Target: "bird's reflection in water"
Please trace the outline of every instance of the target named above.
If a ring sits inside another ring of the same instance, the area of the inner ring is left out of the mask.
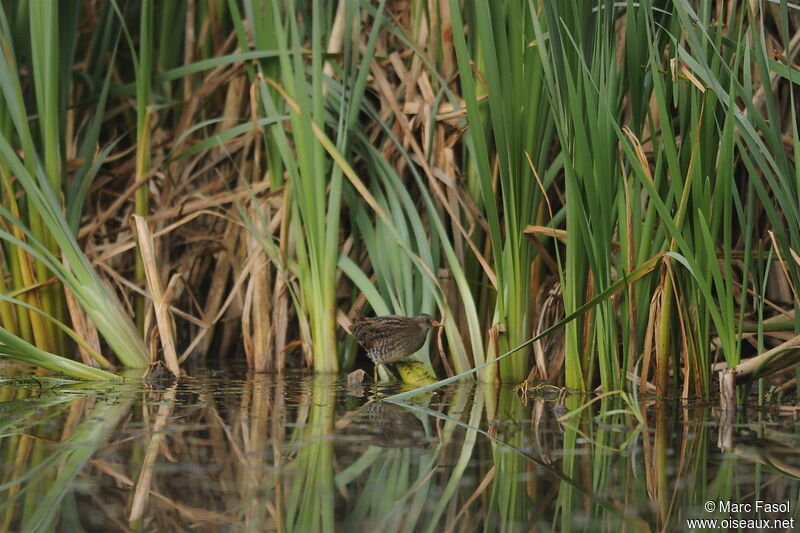
[[[349,413],[336,424],[342,435],[356,437],[361,444],[372,445],[388,448],[407,448],[426,449],[436,445],[436,437],[426,432],[425,425],[414,413],[398,405],[380,401],[370,401],[358,410]]]

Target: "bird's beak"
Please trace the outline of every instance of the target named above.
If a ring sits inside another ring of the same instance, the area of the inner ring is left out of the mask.
[[[435,320],[431,322],[431,327],[436,328],[443,327],[443,324]]]

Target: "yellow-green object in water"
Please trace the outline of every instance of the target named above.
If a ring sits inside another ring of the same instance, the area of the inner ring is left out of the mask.
[[[428,369],[424,363],[417,361],[400,361],[395,365],[403,382],[418,387],[426,386],[437,381],[436,376]]]

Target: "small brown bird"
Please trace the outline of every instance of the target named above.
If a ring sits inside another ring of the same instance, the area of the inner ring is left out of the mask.
[[[376,372],[378,365],[395,363],[411,355],[422,347],[431,328],[443,326],[427,314],[419,314],[409,318],[396,315],[390,315],[371,318],[361,318],[352,324],[351,333],[366,352],[368,356],[376,365]]]

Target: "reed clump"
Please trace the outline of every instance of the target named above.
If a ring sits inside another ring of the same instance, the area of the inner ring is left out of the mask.
[[[800,141],[795,109],[798,15],[784,3],[716,2],[514,2],[272,2],[86,2],[69,4],[4,2],[1,7],[0,130],[0,354],[87,379],[120,366],[143,367],[164,350],[172,367],[194,360],[243,357],[259,372],[306,366],[324,373],[352,368],[365,362],[347,331],[356,312],[373,315],[428,313],[442,321],[443,332],[412,357],[443,378],[479,368],[479,380],[514,382],[544,378],[582,389],[651,391],[688,397],[711,395],[717,370],[735,369],[741,384],[771,374],[783,385],[794,379],[800,335],[797,288],[800,283]]]

